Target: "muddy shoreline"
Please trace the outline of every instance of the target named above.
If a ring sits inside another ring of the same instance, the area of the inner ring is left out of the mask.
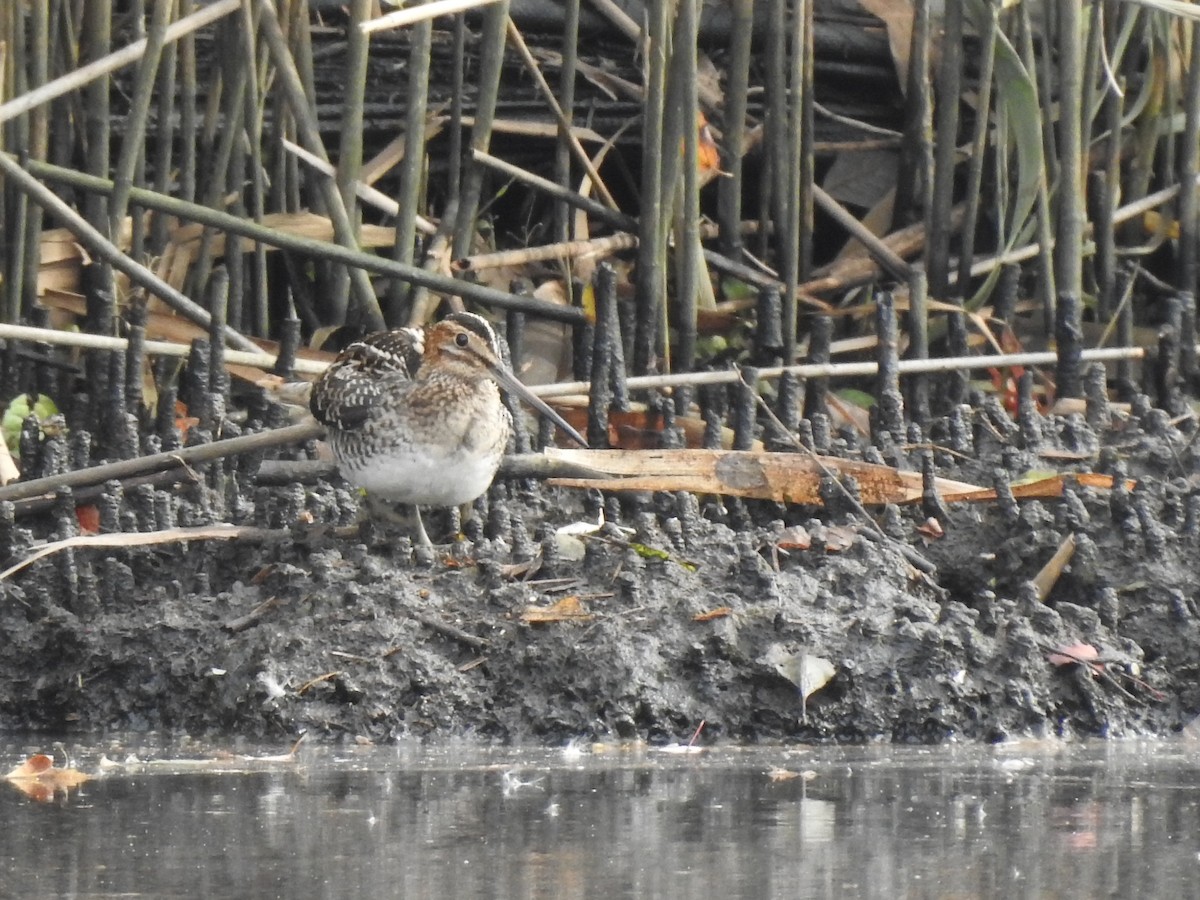
[[[1193,479],[1197,447],[1146,402],[1096,431],[1080,415],[1010,419],[994,405],[964,430],[948,418],[933,424],[936,474],[1001,488],[1001,500],[940,508],[937,502],[872,510],[885,541],[856,529],[857,515],[833,502],[825,509],[677,494],[607,496],[520,480],[498,481],[458,543],[416,555],[401,528],[357,523],[357,498],[339,478],[270,488],[254,483],[258,459],[226,460],[198,467],[199,483],[178,487],[108,488],[97,504],[105,528],[130,531],[230,521],[271,530],[272,540],[217,541],[115,550],[70,549],[39,561],[1,582],[0,728],[57,731],[149,730],[283,740],[304,731],[323,739],[387,741],[407,737],[557,742],[579,737],[684,741],[704,722],[704,740],[897,741],[999,740],[1027,736],[1119,736],[1176,734],[1200,709],[1200,625],[1193,588],[1200,537],[1200,504]],[[38,542],[78,531],[68,491],[51,511],[0,523],[10,561],[26,556]],[[1031,470],[1092,470],[1115,476],[1115,491],[1069,484],[1062,500],[1006,500],[1004,486]],[[596,521],[603,508],[607,522],[578,560],[567,559],[554,529],[571,522]],[[1030,581],[1070,534],[1076,552],[1043,603]],[[828,661],[833,677],[801,706],[796,662],[807,656]],[[528,615],[566,597],[579,597],[581,619],[532,623]],[[1095,648],[1099,659],[1089,664],[1050,660],[1054,650],[1082,644]],[[893,451],[901,466],[919,470],[929,450]],[[912,548],[937,567],[931,575],[914,570],[901,548]],[[829,452],[860,458],[865,450],[837,437]],[[945,534],[933,540],[918,531],[932,514]],[[451,533],[458,523],[435,514],[430,533]],[[795,547],[796,526],[812,539],[808,550]],[[290,455],[316,455],[312,444]]]

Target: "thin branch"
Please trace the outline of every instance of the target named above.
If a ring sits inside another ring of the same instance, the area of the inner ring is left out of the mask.
[[[43,495],[51,495],[62,487],[74,488],[99,484],[111,479],[121,479],[191,464],[207,462],[233,455],[259,452],[274,447],[300,443],[320,437],[324,432],[323,427],[314,421],[171,451],[98,465],[61,474],[0,487],[0,502],[22,500]]]
[[[45,544],[29,555],[0,573],[0,581],[5,580],[37,561],[66,549],[107,549],[182,543],[200,540],[232,540],[239,539],[263,541],[281,541],[291,539],[293,535],[290,529],[267,529],[249,526],[219,525],[184,527],[151,532],[81,535]]]
[[[10,120],[26,112],[134,62],[141,58],[148,46],[148,40],[143,38],[96,61],[0,105],[0,123]],[[218,0],[203,7],[195,13],[176,22],[166,29],[165,42],[175,41],[237,10],[242,0]]]
[[[413,8],[399,10],[364,22],[359,26],[365,34],[406,26],[427,19],[454,14],[488,5],[500,0],[436,0]]]

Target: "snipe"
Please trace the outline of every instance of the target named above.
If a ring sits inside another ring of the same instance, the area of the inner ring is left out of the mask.
[[[526,402],[584,447],[586,442],[562,417],[520,383],[502,361],[498,340],[490,325],[480,316],[460,311],[423,330],[408,328],[373,334],[348,346],[312,387],[310,411],[325,426],[335,460],[344,478],[366,491],[369,503],[378,510],[378,503],[441,506],[457,506],[471,502],[489,489],[512,431],[512,419],[501,398],[498,385]],[[417,512],[418,541],[427,546],[430,542]]]

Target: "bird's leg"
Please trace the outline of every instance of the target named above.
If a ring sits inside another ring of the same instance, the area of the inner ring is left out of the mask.
[[[404,505],[412,514],[406,515],[397,509],[397,505],[388,501],[367,494],[366,498],[367,502],[368,512],[371,518],[384,522],[401,525],[413,532],[415,546],[432,547],[433,545],[424,527],[419,507],[415,505]]]
[[[418,546],[432,548],[433,545],[425,529],[420,510],[420,506],[412,505],[413,518],[415,521],[416,541]]]

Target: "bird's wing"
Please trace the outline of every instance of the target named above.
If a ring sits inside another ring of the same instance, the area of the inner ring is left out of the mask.
[[[310,398],[310,408],[315,418],[325,425],[347,431],[359,428],[367,421],[383,394],[410,380],[420,361],[423,345],[423,335],[419,330],[407,328],[373,334],[347,346],[313,386]]]

